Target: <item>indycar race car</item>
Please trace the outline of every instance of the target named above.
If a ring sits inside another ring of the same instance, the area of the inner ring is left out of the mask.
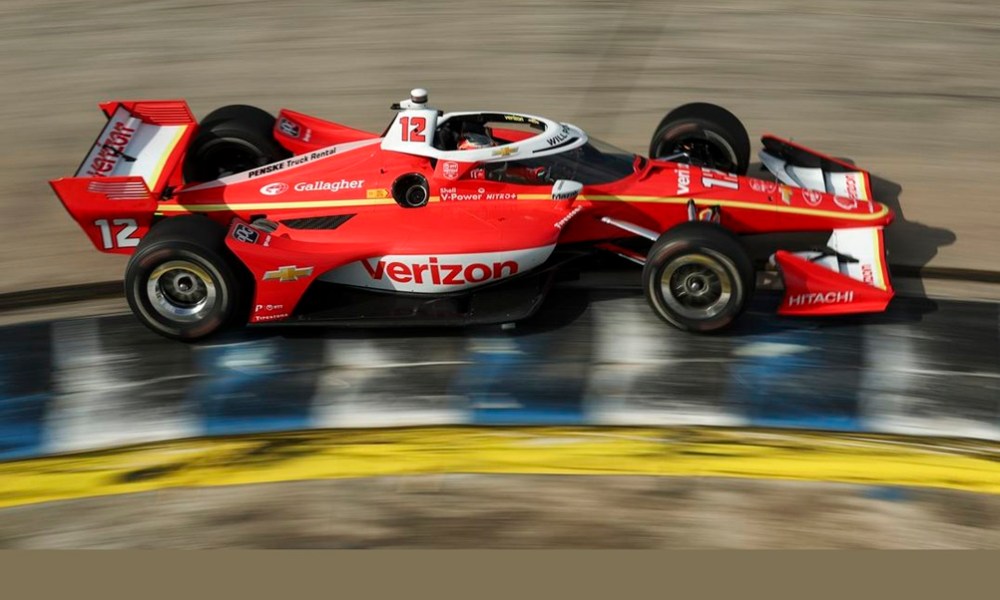
[[[99,251],[131,255],[125,274],[125,294],[138,320],[165,337],[186,340],[200,339],[231,323],[474,324],[514,322],[536,312],[559,269],[590,253],[614,253],[641,266],[642,288],[654,313],[683,330],[706,332],[724,329],[742,313],[755,289],[755,267],[743,243],[743,236],[787,232],[831,232],[825,247],[775,249],[769,260],[786,287],[778,313],[792,315],[827,315],[884,311],[893,294],[883,248],[883,228],[892,221],[892,211],[872,198],[869,174],[853,165],[770,135],[762,137],[761,162],[777,179],[747,177],[751,146],[745,128],[731,112],[708,103],[687,104],[667,114],[653,135],[647,159],[595,140],[574,125],[527,114],[504,112],[441,112],[429,106],[426,90],[414,89],[409,98],[393,105],[396,115],[381,136],[285,109],[276,117],[247,105],[226,106],[197,122],[184,101],[114,101],[99,105],[109,120],[74,176],[50,182],[56,194]]]

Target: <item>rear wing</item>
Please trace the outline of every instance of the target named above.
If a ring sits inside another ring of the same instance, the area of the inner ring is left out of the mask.
[[[98,249],[107,252],[130,254],[151,223],[158,201],[168,189],[183,183],[180,166],[197,124],[187,104],[182,100],[160,101],[113,101],[98,105],[109,119],[73,176],[49,182],[67,210],[84,230]]]
[[[179,100],[167,101],[110,102],[99,105],[109,120],[76,173],[76,177],[140,176],[150,191],[157,195],[161,193],[180,162],[189,139],[193,133],[196,122],[186,102]]]

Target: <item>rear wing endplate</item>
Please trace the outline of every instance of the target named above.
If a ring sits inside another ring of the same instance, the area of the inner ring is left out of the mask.
[[[182,100],[159,101],[116,101],[99,104],[108,120],[73,177],[61,178],[49,182],[59,199],[98,249],[107,252],[130,254],[150,226],[159,200],[169,188],[179,185],[183,182],[180,166],[197,124],[187,104]]]
[[[164,101],[110,102],[99,105],[109,120],[76,172],[75,177],[121,177],[136,176],[141,177],[147,188],[155,195],[159,195],[167,185],[169,179],[177,169],[195,127],[196,122],[187,104],[182,100]]]

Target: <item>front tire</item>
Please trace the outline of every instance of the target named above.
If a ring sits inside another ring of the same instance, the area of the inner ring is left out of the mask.
[[[158,224],[143,239],[127,265],[125,277],[125,293],[130,307],[140,322],[155,332],[172,339],[192,341],[208,336],[231,324],[245,302],[244,286],[241,282],[239,266],[225,245],[225,229],[205,217],[174,217]]]
[[[651,140],[649,154],[650,158],[657,159],[665,158],[683,153],[689,156],[688,162],[696,166],[710,168],[729,173],[746,175],[750,159],[750,140],[745,128],[737,117],[722,107],[707,103],[691,103],[677,108],[667,114],[658,126]],[[686,159],[670,159],[682,163]]]
[[[658,317],[684,331],[709,332],[721,330],[731,325],[745,309],[754,289],[755,275],[751,260],[739,240],[733,234],[713,223],[695,221],[681,224],[665,232],[652,246],[643,270],[643,286],[647,300]]]

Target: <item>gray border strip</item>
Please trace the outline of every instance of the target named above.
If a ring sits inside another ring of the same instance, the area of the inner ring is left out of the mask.
[[[123,297],[123,281],[118,280],[34,289],[0,294],[0,312],[85,301]]]

